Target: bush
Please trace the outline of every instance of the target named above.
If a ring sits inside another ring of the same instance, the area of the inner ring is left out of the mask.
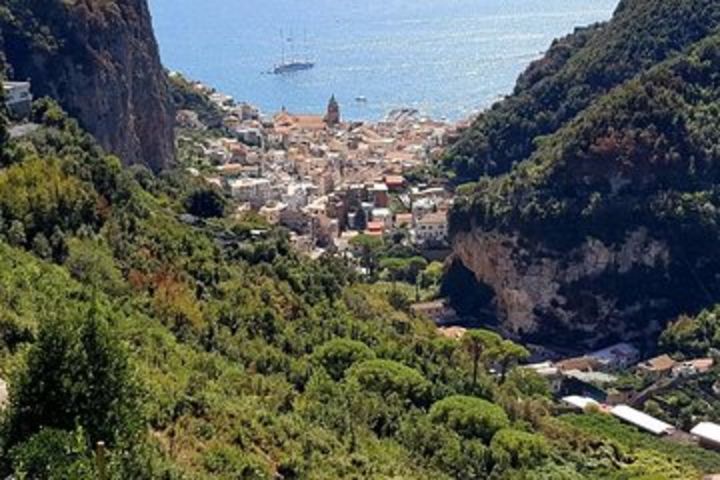
[[[52,429],[43,429],[24,442],[16,446],[10,453],[13,468],[19,478],[26,478],[52,480],[62,480],[72,478],[95,478],[93,457],[89,454],[82,430],[72,431],[67,431]]]
[[[194,191],[189,194],[185,201],[185,209],[192,215],[203,218],[208,218],[223,217],[227,206],[227,201],[221,193],[212,188],[202,188]]]
[[[357,381],[362,388],[379,393],[383,395],[395,394],[417,405],[422,405],[427,401],[431,385],[418,371],[394,361],[377,359],[365,361],[354,366],[348,372],[348,378]]]
[[[547,443],[542,437],[525,432],[512,429],[502,429],[496,433],[491,442],[490,447],[492,458],[498,468],[531,468],[538,465],[547,457],[549,450]]]
[[[430,416],[433,422],[443,424],[454,430],[459,434],[467,438],[480,438],[488,444],[498,430],[509,427],[510,423],[507,415],[503,409],[498,406],[480,398],[457,395],[446,398],[435,403],[430,410]]]
[[[373,359],[375,356],[373,351],[364,343],[348,339],[333,339],[319,347],[313,354],[313,360],[318,364],[323,367],[334,380],[338,381],[343,378],[347,369],[357,362]]]

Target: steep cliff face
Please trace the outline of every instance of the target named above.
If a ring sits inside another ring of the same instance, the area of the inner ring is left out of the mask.
[[[720,131],[720,35],[717,31],[720,4],[703,0],[625,0],[614,20],[591,35],[615,31],[616,47],[626,52],[646,52],[645,43],[654,37],[662,47],[668,31],[687,32],[683,37],[684,50],[648,65],[643,70],[607,92],[596,89],[595,63],[574,64],[578,75],[563,88],[575,92],[594,91],[595,98],[583,96],[587,104],[550,135],[529,134],[522,140],[533,148],[517,158],[507,172],[461,187],[450,217],[454,248],[453,264],[471,270],[483,290],[489,287],[494,296],[491,304],[505,330],[568,346],[641,336],[657,330],[681,313],[691,314],[720,301]],[[556,74],[558,61],[545,71],[532,66],[519,85],[541,85]],[[671,7],[684,11],[696,10],[704,15],[673,16]],[[518,109],[518,96],[507,99],[501,108]],[[570,113],[564,107],[556,112],[551,109],[533,118]],[[629,31],[626,25],[629,11],[635,15]],[[508,129],[520,117],[509,116]]]
[[[141,163],[157,171],[172,163],[174,157],[173,116],[166,76],[161,65],[146,0],[77,0],[72,2],[60,0],[9,0],[5,6],[0,6],[0,34],[3,38],[5,57],[15,78],[31,78],[35,96],[52,96],[89,131],[96,137],[103,147],[119,156],[128,164]]]
[[[491,302],[503,327],[509,334],[533,338],[546,343],[568,344],[569,340],[591,344],[613,337],[622,338],[656,332],[660,325],[652,320],[652,312],[658,313],[669,306],[671,295],[661,287],[645,295],[620,295],[604,282],[611,281],[617,286],[623,276],[628,280],[623,283],[630,284],[648,275],[664,276],[669,272],[670,254],[668,246],[661,240],[651,238],[645,228],[630,232],[622,242],[608,245],[596,239],[589,239],[570,251],[559,251],[536,245],[522,245],[521,237],[496,231],[488,232],[477,231],[460,233],[455,236],[453,259],[472,271],[480,284],[489,286],[495,295]],[[637,285],[635,293],[642,288]]]

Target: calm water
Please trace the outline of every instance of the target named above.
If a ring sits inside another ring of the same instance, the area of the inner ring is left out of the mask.
[[[381,118],[392,108],[411,106],[437,118],[459,119],[489,105],[500,95],[510,92],[519,73],[549,45],[553,38],[571,32],[573,28],[609,18],[619,0],[223,0],[149,0],[165,65],[210,84],[235,97],[257,105],[266,113],[272,113],[284,106],[295,112],[323,112],[331,93],[337,94],[345,118],[373,120]],[[281,58],[281,30],[286,38],[290,36],[296,53],[308,52],[317,64],[315,69],[284,76],[264,74]],[[364,105],[355,101],[356,96],[365,96],[368,101]]]

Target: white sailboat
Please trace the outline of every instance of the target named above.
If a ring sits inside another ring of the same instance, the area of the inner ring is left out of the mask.
[[[271,72],[277,75],[292,73],[311,69],[315,67],[315,63],[307,57],[297,57],[294,53],[292,35],[286,40],[281,30],[282,51],[280,63],[276,64],[273,68]],[[290,43],[291,47],[290,57],[286,59],[285,43]],[[307,36],[306,38],[306,44],[307,42]]]

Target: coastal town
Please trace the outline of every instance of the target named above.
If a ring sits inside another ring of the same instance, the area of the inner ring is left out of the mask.
[[[375,123],[343,121],[338,101],[332,95],[324,114],[290,112],[284,109],[271,116],[265,116],[254,106],[244,103],[236,104],[232,98],[195,81],[191,87],[209,98],[224,113],[220,129],[223,135],[179,138],[186,150],[198,152],[199,163],[188,167],[190,172],[227,193],[233,200],[236,215],[251,211],[257,212],[271,224],[285,227],[291,231],[294,245],[302,252],[316,256],[327,250],[342,251],[347,249],[350,239],[362,233],[372,236],[381,236],[396,231],[406,232],[411,243],[418,248],[439,249],[447,247],[447,212],[452,203],[452,194],[441,181],[411,179],[415,172],[432,166],[448,144],[457,138],[469,122],[452,124],[421,117],[415,110],[401,109],[390,113],[385,120]],[[193,110],[177,111],[177,124],[190,131],[206,128]]]

